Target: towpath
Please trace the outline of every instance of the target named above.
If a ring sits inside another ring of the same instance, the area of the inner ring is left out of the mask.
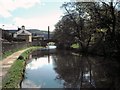
[[[18,57],[25,51],[29,49],[29,48],[26,49],[18,51],[7,57],[1,61],[0,62],[0,82],[2,85],[2,80],[12,65],[15,61],[15,59],[16,61]],[[1,89],[1,84],[0,87]]]

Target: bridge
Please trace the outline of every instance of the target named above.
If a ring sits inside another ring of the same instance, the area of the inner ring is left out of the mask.
[[[38,38],[34,38],[32,41],[32,45],[39,46],[45,46],[50,42],[56,43],[53,45],[55,45],[59,42],[57,40],[53,39],[44,39],[46,40]]]
[[[55,45],[59,42],[57,40],[53,39],[45,39],[47,40],[42,40],[40,41],[41,45],[45,46],[50,42],[56,43],[53,45]]]

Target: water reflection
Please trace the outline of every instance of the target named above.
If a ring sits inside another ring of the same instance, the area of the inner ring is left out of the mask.
[[[32,59],[27,62],[26,69],[25,77],[27,77],[23,80],[22,84],[22,88],[29,88],[30,85],[30,87],[39,88],[58,88],[62,87],[62,84],[57,83],[57,80],[56,82],[55,78],[57,75],[57,74],[53,69],[53,60],[52,55],[48,55],[48,51],[42,51],[44,53],[41,53],[41,51],[37,51],[38,52],[34,52],[32,55]]]
[[[66,81],[64,83],[64,87],[67,88],[74,88],[89,87],[95,87],[94,79],[92,77],[92,71],[90,62],[88,62],[88,59],[84,57],[80,56],[74,56],[69,53],[65,52],[61,52],[61,54],[57,54],[60,56],[54,57],[55,62],[55,66],[54,68],[57,73],[59,73],[57,77],[55,78],[57,79]],[[65,57],[63,57],[61,56],[65,55]]]
[[[37,85],[33,82],[30,80],[25,80],[24,83],[23,88],[29,88],[27,87],[32,88],[41,88],[43,86],[41,85]]]
[[[119,88],[120,84],[120,80],[119,75],[120,77],[119,69],[120,65],[114,60],[105,60],[104,58],[98,57],[93,57],[95,58],[88,56],[90,57],[74,54],[76,53],[73,53],[65,51],[58,51],[54,52],[44,51],[39,50],[34,52],[33,51],[31,58],[27,63],[26,67],[26,71],[25,76],[27,77],[23,80],[22,85],[23,89],[25,87],[30,87],[28,86],[39,88]]]
[[[49,59],[51,59],[51,55],[47,61],[46,57],[36,58],[38,59],[32,59],[32,62],[27,65],[26,68],[27,69],[31,69],[32,70],[42,68],[43,66],[47,66],[48,64],[52,64],[52,62],[49,62]]]
[[[57,79],[66,81],[64,83],[64,87],[67,88],[118,88],[120,86],[119,81],[120,83],[120,79],[119,77],[120,73],[118,73],[119,69],[119,64],[113,60],[105,60],[104,58],[96,57],[97,58],[90,57],[86,57],[81,55],[77,56],[74,56],[65,52],[59,52],[56,57],[54,57],[55,62],[55,66],[54,69],[58,74],[59,75],[55,78]],[[62,56],[64,55],[65,57]]]

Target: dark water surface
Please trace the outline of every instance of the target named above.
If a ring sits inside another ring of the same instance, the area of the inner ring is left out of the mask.
[[[22,83],[22,88],[120,88],[120,69],[119,71],[120,65],[113,59],[105,59],[102,57],[88,57],[80,55],[78,55],[75,53],[69,51],[65,51],[51,50],[50,51],[46,50],[36,50],[38,51],[34,51],[30,56],[30,58],[27,62],[26,68],[25,71],[25,78]]]

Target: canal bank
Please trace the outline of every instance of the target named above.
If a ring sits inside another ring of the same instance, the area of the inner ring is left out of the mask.
[[[3,74],[4,72],[5,74],[3,75],[2,76],[2,86],[3,90],[6,88],[17,88],[20,86],[18,84],[20,83],[23,73],[25,62],[28,58],[29,54],[33,51],[41,47],[32,47],[28,48],[24,50],[16,52],[17,54],[14,55],[13,53],[10,57],[9,55],[10,58],[8,58],[3,62],[3,66],[1,67],[4,67],[4,69],[2,73]],[[5,72],[5,67],[8,67],[7,71],[6,72],[6,73]],[[6,65],[8,66],[5,66]]]

